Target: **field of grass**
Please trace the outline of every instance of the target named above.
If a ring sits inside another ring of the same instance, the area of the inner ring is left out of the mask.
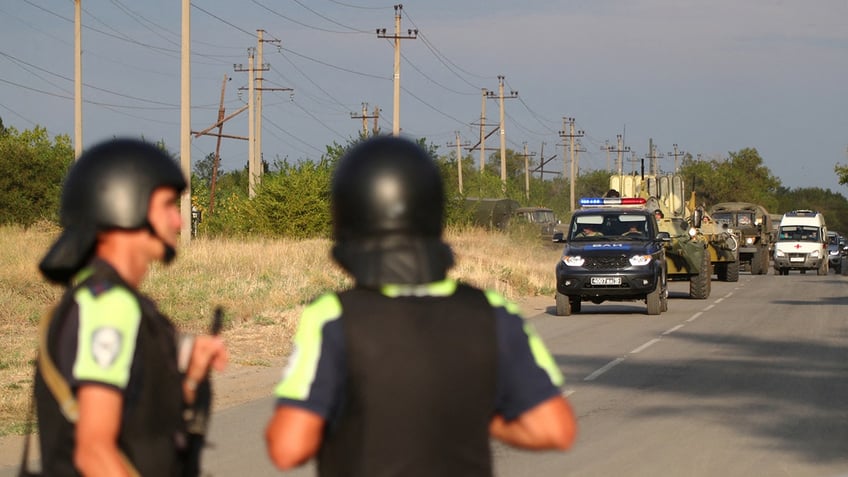
[[[232,362],[250,366],[270,366],[273,360],[287,355],[300,310],[314,297],[325,291],[350,286],[350,280],[330,259],[330,240],[294,240],[244,239],[198,239],[180,251],[174,264],[168,267],[154,266],[142,288],[183,331],[200,332],[207,327],[215,307],[219,305],[225,308],[224,333],[228,340]],[[22,432],[31,393],[38,321],[60,297],[62,289],[44,282],[36,265],[58,232],[55,227],[41,225],[32,228],[0,227],[0,394],[0,436]],[[456,254],[456,263],[449,276],[481,287],[494,289],[514,300],[535,295],[554,296],[554,266],[559,256],[559,248],[522,235],[506,235],[473,229],[447,232],[445,238]]]

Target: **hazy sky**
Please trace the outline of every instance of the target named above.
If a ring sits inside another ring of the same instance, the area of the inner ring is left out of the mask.
[[[410,0],[403,4],[401,30],[419,29],[418,39],[401,41],[401,128],[406,135],[425,137],[448,153],[458,130],[463,141],[478,142],[483,87],[497,92],[499,74],[506,77],[506,91],[518,91],[518,98],[505,100],[507,146],[520,151],[525,141],[538,160],[544,143],[544,158],[558,154],[549,167],[562,171],[561,117],[572,117],[583,131],[581,169],[607,169],[606,140],[614,145],[618,133],[640,158],[648,153],[649,137],[659,148],[662,170],[673,170],[672,147],[706,158],[727,157],[728,152],[753,146],[786,187],[823,187],[848,194],[835,178],[834,164],[848,164],[848,0],[628,0],[516,1],[490,0]],[[264,87],[294,90],[264,93],[263,150],[266,161],[317,159],[333,141],[343,144],[360,131],[361,102],[382,108],[380,128],[391,132],[393,49],[391,41],[377,38],[376,28],[394,31],[394,3],[373,0],[194,0],[192,8],[192,130],[204,129],[215,122],[223,77],[229,76],[224,103],[228,114],[246,104],[247,73],[234,71],[234,64],[247,65],[247,48],[256,46],[256,29],[265,30],[264,51],[269,68]],[[179,152],[180,50],[180,2],[176,0],[83,0],[83,142],[86,147],[108,136],[134,135],[164,141],[173,152]],[[0,3],[0,118],[21,130],[42,124],[52,134],[73,134],[73,0],[5,0]],[[225,169],[242,168],[247,160],[247,142],[225,138],[221,149]],[[191,154],[195,161],[215,150],[214,137],[194,139]],[[247,135],[247,118],[245,112],[225,124],[224,134]],[[486,123],[498,121],[498,101],[489,99]],[[486,143],[493,151],[500,144],[495,134]]]

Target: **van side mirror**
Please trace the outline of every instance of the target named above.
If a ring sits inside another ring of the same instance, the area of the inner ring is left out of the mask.
[[[555,243],[561,243],[565,242],[564,235],[562,232],[555,232],[553,233],[552,242]]]

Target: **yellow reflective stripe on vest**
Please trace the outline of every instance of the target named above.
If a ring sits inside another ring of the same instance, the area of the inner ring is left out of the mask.
[[[293,350],[284,369],[282,379],[275,389],[275,396],[279,398],[286,398],[300,400],[307,399],[316,374],[322,345],[322,335],[324,324],[339,318],[341,314],[341,304],[337,296],[331,292],[318,298],[305,308],[301,316],[299,326],[293,342]]]
[[[79,311],[79,321],[77,353],[73,368],[73,376],[78,381],[94,381],[116,386],[121,389],[125,388],[129,379],[141,317],[141,309],[137,299],[131,292],[122,287],[115,287],[95,296],[88,288],[84,287],[78,290],[75,296]]]

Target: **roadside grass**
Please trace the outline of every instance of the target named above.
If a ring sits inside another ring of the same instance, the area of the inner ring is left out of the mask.
[[[202,332],[207,329],[216,305],[225,309],[224,333],[229,344],[232,362],[244,366],[271,366],[288,354],[299,314],[304,305],[323,292],[350,286],[352,282],[330,259],[331,241],[323,239],[297,240],[252,238],[238,239],[198,239],[180,252],[174,266],[153,266],[142,288],[143,292],[151,296],[182,332]],[[61,296],[62,288],[44,282],[37,269],[37,263],[59,231],[54,225],[39,224],[27,229],[11,226],[0,227],[0,350],[0,436],[23,432],[31,394],[38,321]],[[534,296],[554,296],[554,266],[559,256],[559,249],[525,233],[501,234],[477,229],[447,230],[445,238],[456,254],[456,264],[449,276],[480,287],[495,289],[511,300]]]

